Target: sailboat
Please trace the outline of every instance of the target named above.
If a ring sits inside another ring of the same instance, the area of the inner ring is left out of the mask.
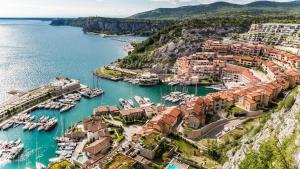
[[[36,138],[36,162],[35,166],[36,164],[36,169],[46,169],[47,167],[39,161],[40,156],[39,158],[38,154],[38,150],[37,141],[37,136]]]
[[[29,165],[29,160],[28,162],[29,155],[30,154],[26,155],[25,154],[26,161],[26,165],[25,169],[31,169],[31,167]],[[29,153],[29,152],[28,151],[28,153]]]

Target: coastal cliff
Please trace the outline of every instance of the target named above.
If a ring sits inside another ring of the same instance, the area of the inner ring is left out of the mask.
[[[146,20],[136,19],[114,18],[92,17],[88,17],[84,18],[65,18],[53,19],[50,25],[57,26],[61,26],[65,25],[70,26],[82,27],[85,33],[90,32],[96,33],[111,34],[125,34],[142,35],[147,36],[152,34],[158,31],[171,24],[173,22],[169,21],[160,21]]]

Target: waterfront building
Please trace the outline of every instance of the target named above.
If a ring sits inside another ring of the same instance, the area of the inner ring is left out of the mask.
[[[87,119],[82,122],[83,124],[83,128],[84,130],[87,134],[87,138],[88,142],[94,142],[92,141],[97,140],[103,137],[110,137],[110,135],[108,131],[107,127],[104,121],[100,118],[92,117]]]
[[[98,140],[97,140],[89,145],[85,148],[84,147],[84,152],[86,153],[88,157],[93,158],[97,157],[100,154],[104,154],[108,151],[111,146],[111,139],[107,137],[103,137]]]
[[[127,121],[132,121],[142,119],[140,118],[145,117],[145,113],[144,109],[140,108],[132,108],[130,109],[124,109],[120,111],[120,113],[123,119]]]
[[[101,106],[99,107],[98,107],[93,110],[93,114],[97,116],[101,116],[114,115],[120,115],[120,111],[119,107],[115,106]]]
[[[148,73],[143,73],[138,79],[138,85],[143,86],[151,86],[156,85],[160,83],[160,80],[157,74],[152,74],[154,73],[146,72]]]
[[[246,68],[243,67],[230,64],[227,64],[222,70],[221,78],[223,82],[240,82],[245,85],[247,86],[261,82],[260,79],[259,79],[253,75],[253,73]]]
[[[80,89],[81,85],[80,86],[80,82],[79,80],[71,79],[70,79],[66,77],[58,77],[57,76],[56,81],[52,82],[53,83],[49,84],[55,88],[54,94],[55,93],[56,96],[64,95],[63,94],[72,92]]]

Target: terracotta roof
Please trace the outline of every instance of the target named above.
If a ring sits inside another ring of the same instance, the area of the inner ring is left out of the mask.
[[[120,111],[120,109],[116,106],[109,106],[108,108],[110,112]]]
[[[131,108],[133,109],[129,109],[121,110],[120,112],[122,116],[125,116],[133,114],[143,113],[144,111],[144,109],[140,108]]]
[[[108,112],[109,112],[109,111],[108,107],[104,106],[99,107],[95,108],[95,112],[97,113],[101,113],[106,112],[104,113]]]
[[[110,147],[111,143],[110,145],[110,139],[107,137],[102,137],[104,138],[99,138],[101,139],[97,140],[84,149],[85,151],[90,153],[94,155],[96,155],[107,148]]]

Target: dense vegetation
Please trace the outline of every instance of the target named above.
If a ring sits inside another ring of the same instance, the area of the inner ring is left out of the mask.
[[[292,169],[294,168],[295,160],[293,156],[296,150],[296,146],[295,146],[294,142],[296,138],[296,135],[293,135],[293,136],[287,139],[281,144],[279,143],[278,139],[274,136],[272,136],[263,142],[260,146],[258,151],[251,150],[250,152],[246,154],[246,156],[240,165],[240,169],[250,169],[254,168],[259,169],[281,169],[283,168],[288,169]]]
[[[49,165],[51,166],[48,167],[48,169],[71,169],[72,168],[72,164],[68,161],[66,160],[62,160],[64,161],[60,161]]]
[[[224,16],[228,17],[245,16],[274,16],[275,12],[277,16],[295,15],[300,14],[300,1],[284,2],[256,1],[258,2],[253,2],[245,5],[235,4],[224,2],[218,2],[210,4],[204,4],[192,6],[185,6],[177,8],[161,8],[133,15],[129,18],[142,19],[181,19],[193,17],[203,17],[203,18],[219,16],[221,17]]]
[[[240,147],[241,139],[242,139],[244,135],[248,135],[251,137],[255,136],[262,128],[269,118],[271,114],[266,114],[264,115],[259,117],[255,119],[250,119],[246,121],[241,124],[242,129],[236,129],[232,131],[226,135],[220,138],[220,140],[209,140],[205,143],[208,148],[207,152],[206,153],[209,158],[221,164],[223,164],[228,160],[227,153],[230,149],[234,152]]]
[[[128,54],[129,55],[119,61],[121,67],[131,69],[149,68],[154,64],[156,60],[151,55],[154,50],[164,45],[172,40],[182,36],[182,31],[188,29],[200,29],[219,28],[223,30],[237,28],[242,32],[235,32],[239,33],[247,31],[252,23],[278,22],[291,23],[300,23],[300,18],[292,16],[285,16],[283,17],[250,17],[252,18],[244,17],[229,18],[221,17],[216,18],[196,19],[192,19],[186,20],[179,22],[159,31],[152,35],[148,37],[148,39],[143,42],[138,44],[134,44],[134,50]],[[214,32],[203,34],[203,39],[213,36]],[[169,60],[169,62],[174,63],[174,60]],[[162,36],[164,40],[162,42]],[[220,38],[222,35],[220,33]]]

